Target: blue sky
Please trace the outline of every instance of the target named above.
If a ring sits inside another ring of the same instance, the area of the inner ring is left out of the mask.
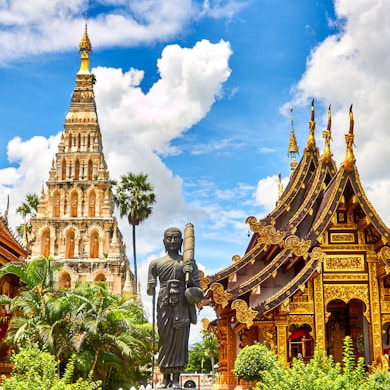
[[[336,163],[341,164],[345,153],[344,135],[349,129],[349,105],[354,103],[356,156],[358,167],[367,195],[386,223],[390,223],[390,206],[387,195],[390,190],[388,113],[386,107],[390,97],[390,53],[388,49],[390,38],[390,3],[378,0],[333,1],[239,0],[107,0],[93,1],[71,0],[33,1],[16,0],[0,5],[0,213],[6,208],[6,197],[10,195],[10,225],[15,226],[21,221],[14,211],[28,192],[39,192],[48,175],[51,161],[56,152],[80,63],[78,47],[84,29],[85,13],[88,9],[88,29],[93,48],[91,69],[97,78],[95,90],[105,155],[112,179],[131,171],[148,173],[156,191],[157,201],[153,214],[136,232],[142,283],[149,261],[162,253],[162,233],[166,226],[173,225],[183,228],[188,221],[195,225],[196,241],[196,258],[208,274],[230,265],[232,255],[243,254],[249,241],[245,218],[250,215],[262,218],[277,201],[277,176],[279,171],[286,186],[290,170],[287,152],[290,131],[289,106],[293,105],[294,125],[301,153],[307,140],[311,99],[315,98],[317,126],[316,135],[318,148],[323,149],[322,131],[325,127],[327,106],[332,103],[333,131],[332,149]],[[120,228],[131,248],[130,228],[121,220]]]

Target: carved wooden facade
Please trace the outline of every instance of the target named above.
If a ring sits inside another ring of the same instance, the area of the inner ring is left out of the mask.
[[[89,72],[89,53],[92,49],[86,29],[80,44],[81,60],[80,69],[76,76],[76,82],[57,153],[50,169],[46,192],[42,189],[37,215],[31,219],[33,242],[31,257],[51,256],[54,260],[63,263],[58,279],[59,285],[72,286],[79,281],[105,281],[110,291],[117,293],[134,293],[133,278],[129,271],[125,247],[116,219],[113,215],[114,205],[109,188],[109,174],[103,152],[102,137],[98,120],[94,92],[95,76]]]
[[[0,216],[0,268],[10,262],[19,263],[26,259],[29,253],[15,237],[8,224],[7,216],[8,210],[4,216]],[[0,308],[0,375],[8,375],[11,371],[13,365],[9,361],[10,351],[8,346],[5,342],[9,321],[11,317],[8,305],[2,305]],[[19,278],[14,275],[5,275],[0,280],[0,295],[5,295],[11,298],[15,297],[20,286]]]
[[[293,171],[285,191],[280,191],[279,200],[274,210],[260,221],[251,216],[246,220],[253,234],[245,255],[233,257],[233,264],[214,275],[205,278],[204,289],[210,304],[214,307],[218,319],[210,324],[218,338],[221,356],[215,388],[231,389],[239,383],[231,371],[238,353],[243,346],[257,342],[265,342],[287,361],[300,354],[305,359],[311,358],[315,344],[334,356],[336,361],[341,361],[343,340],[346,335],[351,335],[356,357],[364,357],[366,365],[380,364],[383,355],[390,346],[390,262],[389,229],[382,221],[367,198],[360,181],[353,153],[353,115],[350,109],[350,128],[346,137],[346,156],[343,164],[338,169],[330,151],[331,123],[330,110],[328,126],[323,133],[325,148],[322,156],[316,145],[314,133],[315,128],[314,105],[312,103],[312,115],[309,124],[309,135],[307,144],[299,164],[291,164]],[[292,127],[291,143],[295,138]]]

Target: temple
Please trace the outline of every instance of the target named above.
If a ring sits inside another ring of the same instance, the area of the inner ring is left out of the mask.
[[[18,240],[8,224],[8,206],[6,212],[2,215],[0,215],[0,268],[11,262],[14,263],[20,263],[28,257],[29,253]],[[5,341],[9,322],[11,318],[8,305],[0,305],[0,375],[4,375],[8,376],[11,371],[13,365],[9,360],[11,352],[9,346]],[[7,275],[0,278],[0,295],[5,295],[13,299],[17,295],[20,285],[18,276],[12,275]]]
[[[65,120],[64,129],[55,158],[52,162],[46,191],[42,188],[37,215],[31,219],[33,243],[31,250],[31,258],[52,257],[55,261],[63,263],[63,267],[58,276],[59,287],[72,287],[78,282],[104,281],[111,292],[118,294],[125,293],[135,293],[134,279],[129,269],[125,245],[117,225],[117,220],[113,215],[114,205],[110,189],[109,174],[103,153],[102,136],[99,125],[93,87],[96,80],[94,75],[89,70],[90,54],[92,46],[88,36],[87,25],[79,46],[81,54],[80,68],[76,76],[76,84],[71,98],[70,107]]]
[[[330,145],[331,135],[331,110],[329,106],[327,127],[322,133],[325,143],[322,155],[316,145],[315,128],[315,108],[312,102],[307,143],[300,161],[296,161],[298,151],[292,122],[289,150],[291,158],[291,173],[288,185],[283,189],[279,180],[279,198],[275,207],[265,218],[258,220],[254,217],[248,217],[247,222],[253,234],[243,257],[233,256],[233,264],[213,275],[203,278],[203,287],[209,302],[214,308],[217,319],[208,324],[218,337],[220,357],[217,379],[213,389],[232,389],[239,383],[232,372],[236,357],[242,347],[263,341],[287,362],[300,354],[304,360],[312,358],[315,345],[332,355],[337,362],[342,361],[343,341],[347,334],[352,338],[356,358],[363,357],[367,366],[381,364],[390,349],[390,264],[389,229],[382,221],[366,196],[359,177],[354,155],[354,122],[352,105],[349,112],[350,126],[345,138],[346,148],[344,162],[338,167],[333,159]]]

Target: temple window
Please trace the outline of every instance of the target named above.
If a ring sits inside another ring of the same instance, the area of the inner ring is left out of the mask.
[[[289,361],[296,357],[300,356],[304,359],[310,359],[313,355],[313,340],[310,334],[312,329],[310,325],[306,324],[300,325],[292,324],[289,329],[290,333],[288,338],[289,354]]]

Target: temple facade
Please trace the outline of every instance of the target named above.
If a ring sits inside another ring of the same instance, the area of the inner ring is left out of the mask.
[[[390,349],[390,261],[389,230],[372,206],[365,193],[359,177],[353,150],[354,122],[352,106],[350,110],[350,128],[345,136],[346,150],[344,162],[338,167],[333,159],[330,147],[331,133],[331,113],[329,108],[327,129],[322,132],[325,143],[322,155],[316,145],[314,101],[311,108],[308,142],[298,163],[295,158],[298,150],[292,125],[289,150],[292,156],[290,180],[285,189],[280,188],[278,201],[274,210],[261,220],[249,216],[246,221],[253,233],[244,256],[234,256],[232,264],[213,275],[203,278],[203,287],[209,304],[213,306],[217,319],[209,324],[218,337],[220,357],[217,379],[213,389],[233,389],[239,382],[232,372],[236,358],[242,347],[263,341],[287,362],[299,355],[306,359],[311,359],[315,344],[335,358],[339,363],[342,359],[344,337],[348,335],[352,338],[356,358],[363,357],[367,366],[381,364]]]
[[[8,215],[8,210],[2,215],[0,215],[0,268],[9,263],[21,263],[28,257],[29,253],[18,240],[10,228],[8,222],[7,213]],[[0,305],[0,375],[4,375],[8,376],[11,371],[13,364],[9,362],[10,350],[5,341],[9,322],[11,316],[8,305]],[[20,286],[20,282],[18,277],[14,275],[6,275],[0,278],[0,295],[5,295],[13,299],[17,294]]]
[[[59,286],[72,287],[77,282],[105,281],[112,293],[134,293],[133,278],[129,270],[129,265],[122,236],[117,227],[117,220],[113,215],[114,205],[110,189],[109,174],[103,152],[102,137],[99,125],[94,93],[95,76],[89,71],[89,55],[92,49],[86,26],[80,45],[81,59],[80,69],[76,75],[76,84],[71,98],[70,107],[65,120],[64,129],[55,158],[52,162],[46,191],[42,188],[37,215],[31,219],[33,244],[31,250],[31,258],[52,257],[54,261],[64,263],[58,277]]]

